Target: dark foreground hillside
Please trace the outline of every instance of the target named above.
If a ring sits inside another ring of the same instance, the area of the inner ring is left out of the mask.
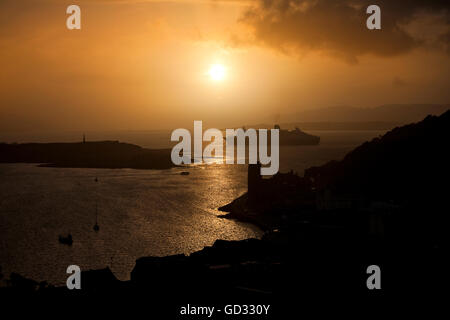
[[[450,125],[450,110],[438,117],[428,117],[421,122],[394,129],[382,137],[366,143],[352,151],[342,160],[307,170],[303,178],[292,173],[278,174],[270,179],[262,179],[259,175],[259,165],[251,165],[248,172],[249,192],[221,209],[228,212],[227,217],[253,222],[267,231],[261,240],[251,239],[240,241],[218,241],[212,246],[187,256],[145,257],[138,259],[128,281],[118,281],[109,269],[85,271],[82,275],[82,289],[69,291],[66,287],[55,288],[45,283],[38,283],[15,274],[9,277],[10,287],[0,290],[4,294],[67,299],[75,297],[118,299],[122,301],[145,301],[145,308],[164,315],[160,319],[180,319],[180,307],[187,304],[215,306],[222,309],[227,304],[271,304],[271,314],[266,318],[289,319],[299,315],[312,301],[321,306],[316,312],[321,313],[333,302],[354,305],[364,300],[377,309],[381,300],[413,297],[423,299],[440,296],[447,288],[449,238],[448,225],[448,154],[447,150]],[[371,289],[367,286],[369,265],[381,269],[381,289]],[[112,312],[121,305],[111,304],[109,308]],[[213,318],[230,318],[223,314],[216,314]]]

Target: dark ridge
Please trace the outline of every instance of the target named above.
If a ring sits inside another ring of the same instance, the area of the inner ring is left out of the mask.
[[[347,154],[342,161],[332,161],[322,166],[309,168],[305,172],[305,178],[314,182],[314,186],[319,189],[329,189],[342,194],[346,193],[356,194],[373,199],[386,200],[392,199],[405,200],[417,197],[422,198],[428,198],[442,195],[442,186],[449,177],[448,165],[450,160],[447,148],[450,135],[450,110],[439,116],[427,116],[423,121],[395,128],[384,135],[363,144]]]
[[[428,234],[430,239],[444,238],[443,226],[448,224],[448,216],[443,214],[448,207],[447,198],[448,190],[445,186],[449,178],[449,154],[447,150],[450,126],[450,110],[440,116],[428,116],[421,122],[396,128],[382,136],[365,143],[350,152],[340,161],[332,161],[324,165],[307,169],[303,178],[293,173],[279,173],[269,179],[263,179],[259,174],[259,165],[249,165],[248,192],[230,203],[218,209],[229,213],[221,217],[253,223],[265,230],[270,230],[291,224],[297,221],[319,221],[325,213],[333,213],[334,217],[328,223],[341,225],[349,222],[353,223],[360,219],[364,220],[373,213],[388,214],[396,210],[397,214],[392,216],[392,225],[396,224],[394,235],[399,236],[405,231],[419,234],[423,237]],[[402,225],[402,231],[396,229]],[[405,239],[412,235],[408,234]]]
[[[102,168],[123,168],[146,169],[165,169],[173,167],[170,156],[170,149],[146,149],[136,145],[114,141],[96,141],[94,142],[66,143],[48,143],[0,144],[0,162],[5,163],[39,163],[43,166],[56,167]]]

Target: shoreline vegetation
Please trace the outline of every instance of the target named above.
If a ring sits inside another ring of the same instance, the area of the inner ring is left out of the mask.
[[[383,288],[393,294],[410,290],[432,292],[443,285],[440,277],[446,273],[445,264],[448,240],[449,206],[446,196],[448,190],[436,184],[437,180],[448,181],[450,161],[447,149],[450,126],[450,110],[439,116],[429,116],[420,122],[393,129],[383,136],[361,145],[350,152],[340,161],[331,161],[324,165],[307,169],[303,178],[292,172],[275,174],[270,180],[260,177],[260,164],[248,165],[248,192],[218,210],[229,212],[222,217],[253,223],[266,231],[262,238],[237,241],[217,240],[214,244],[188,256],[183,254],[163,257],[144,257],[137,260],[129,281],[118,281],[109,268],[82,272],[82,293],[146,293],[159,301],[169,296],[171,303],[186,302],[186,297],[224,302],[228,299],[253,299],[289,302],[292,292],[309,295],[329,293],[346,293],[368,295],[366,268],[375,263],[387,272],[383,280]],[[10,280],[10,287],[2,290],[28,290],[61,294],[77,294],[63,287],[57,288],[12,274]]]

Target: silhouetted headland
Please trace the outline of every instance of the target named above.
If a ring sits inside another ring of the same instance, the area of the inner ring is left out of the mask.
[[[279,145],[318,145],[320,142],[320,137],[313,135],[307,133],[301,130],[297,127],[293,130],[281,129],[280,125],[276,124],[273,129],[279,129]],[[269,133],[267,136],[267,143],[270,147],[271,143],[271,136]],[[249,129],[244,127],[244,130]],[[246,141],[247,146],[249,141]],[[259,131],[256,132],[259,134]],[[259,136],[258,139],[259,141]]]
[[[259,175],[259,165],[250,165],[248,173],[248,192],[219,210],[230,212],[228,216],[244,221],[250,221],[266,229],[279,227],[283,220],[324,211],[374,211],[376,207],[380,211],[417,209],[419,205],[426,212],[432,206],[445,205],[446,189],[436,181],[445,181],[449,176],[448,164],[450,160],[445,146],[448,142],[450,123],[450,110],[440,116],[429,116],[419,123],[398,127],[381,136],[363,144],[350,152],[341,161],[330,161],[324,165],[307,169],[303,178],[291,172],[280,173],[269,179],[265,179]]]
[[[261,178],[258,164],[250,165],[248,171],[248,192],[220,210],[231,212],[229,217],[256,223],[267,231],[261,239],[249,239],[241,241],[229,241],[217,240],[213,245],[187,256],[183,254],[164,257],[145,257],[138,259],[128,281],[118,281],[109,269],[85,271],[82,275],[82,287],[87,294],[115,294],[145,296],[161,303],[177,305],[191,301],[230,303],[255,301],[262,303],[267,300],[274,305],[275,315],[296,311],[299,297],[318,297],[321,302],[325,294],[334,298],[349,294],[353,297],[372,297],[377,294],[367,289],[367,267],[374,264],[380,266],[382,271],[382,294],[394,296],[422,291],[430,296],[446,288],[442,280],[448,271],[444,262],[447,258],[448,244],[449,207],[446,184],[449,180],[449,155],[447,149],[450,126],[450,110],[438,117],[430,116],[418,123],[394,129],[383,136],[362,145],[351,152],[342,161],[333,161],[321,166],[307,169],[303,178],[292,172],[280,173],[269,179]],[[27,290],[62,295],[80,294],[64,287],[56,288],[11,274],[10,287],[2,290]]]
[[[289,130],[281,129],[280,125],[275,125],[274,128],[279,129],[279,133],[280,145],[318,145],[320,142],[320,137],[309,134],[304,132],[297,127],[293,130]],[[270,141],[270,138],[267,139]]]
[[[5,163],[39,163],[43,166],[54,167],[100,168],[123,168],[146,169],[165,169],[174,167],[170,157],[170,149],[146,149],[136,145],[114,141],[84,141],[79,143],[44,143],[0,144],[0,162]]]

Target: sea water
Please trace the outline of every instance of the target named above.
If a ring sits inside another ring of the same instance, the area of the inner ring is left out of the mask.
[[[166,170],[104,169],[53,168],[38,167],[34,164],[0,164],[0,265],[5,278],[13,271],[38,281],[45,281],[59,286],[65,283],[67,267],[72,264],[79,265],[83,270],[109,267],[120,280],[128,280],[137,258],[144,256],[160,256],[182,253],[187,254],[213,244],[216,239],[237,240],[262,236],[262,231],[252,225],[219,218],[217,208],[228,203],[245,192],[247,187],[247,167],[243,165],[230,165],[206,164]],[[363,142],[381,134],[377,131],[323,132],[310,132],[321,137],[321,144],[317,146],[280,146],[280,171],[285,172],[292,169],[300,174],[308,167],[322,164],[330,160],[342,158],[348,151]],[[58,235],[73,234],[73,246],[62,245],[58,241]],[[93,230],[97,205],[99,232]],[[181,171],[189,171],[190,175],[181,175]],[[143,146],[152,147],[151,142]]]

